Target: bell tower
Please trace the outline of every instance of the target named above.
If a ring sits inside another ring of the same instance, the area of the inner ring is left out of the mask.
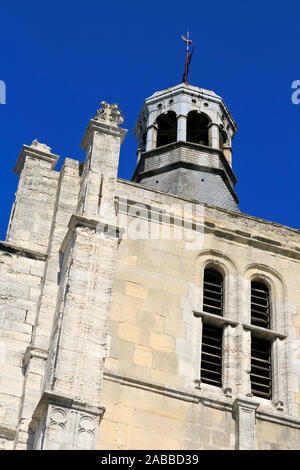
[[[147,186],[176,195],[230,210],[239,211],[238,205],[238,199],[234,189],[237,180],[232,169],[232,157],[231,141],[235,134],[237,127],[222,98],[211,91],[187,84],[183,83],[176,86],[155,93],[145,101],[134,129],[139,144],[138,149],[138,162],[132,180]]]

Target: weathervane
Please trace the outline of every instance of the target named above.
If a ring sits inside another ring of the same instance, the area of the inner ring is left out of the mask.
[[[186,37],[182,35],[181,38],[185,41],[186,45],[186,54],[185,73],[184,71],[182,82],[184,82],[186,85],[188,82],[188,71],[192,56],[195,46],[193,46],[193,48],[190,54],[189,53],[189,45],[193,43],[193,41],[189,39],[189,31],[187,31],[187,37]]]

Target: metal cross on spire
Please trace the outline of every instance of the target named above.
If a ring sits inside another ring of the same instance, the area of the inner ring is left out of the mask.
[[[193,46],[193,48],[190,54],[189,53],[189,46],[194,42],[190,39],[189,38],[189,31],[187,31],[187,35],[186,37],[182,35],[181,34],[181,38],[185,41],[186,45],[186,54],[185,73],[184,71],[182,82],[184,82],[186,85],[188,82],[188,73],[189,65],[191,61],[192,55],[194,51],[195,46]]]

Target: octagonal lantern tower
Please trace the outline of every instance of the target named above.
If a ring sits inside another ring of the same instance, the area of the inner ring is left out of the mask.
[[[237,127],[223,100],[212,91],[182,83],[176,86],[155,93],[145,101],[137,121],[134,131],[139,143],[138,152],[138,163],[132,179],[144,185],[186,198],[231,210],[239,211],[238,205],[238,199],[234,190],[234,186],[237,180],[232,170],[231,154],[232,156],[231,141],[235,134]]]

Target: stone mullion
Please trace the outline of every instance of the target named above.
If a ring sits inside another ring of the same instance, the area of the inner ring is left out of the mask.
[[[223,350],[222,373],[222,388],[225,395],[229,397],[236,393],[236,378],[237,371],[236,354],[235,355],[236,348],[236,340],[235,335],[236,327],[228,324],[224,326],[223,335]]]
[[[238,356],[238,369],[237,392],[239,395],[246,396],[251,396],[251,384],[250,380],[251,362],[251,332],[243,328],[239,323],[237,332]]]

